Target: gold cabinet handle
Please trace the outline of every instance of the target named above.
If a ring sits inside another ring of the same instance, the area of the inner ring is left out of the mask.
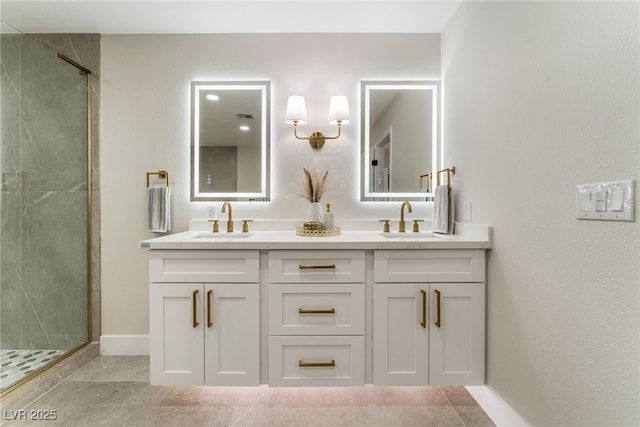
[[[324,310],[320,310],[308,309],[299,308],[298,313],[301,314],[335,314],[335,309],[333,308]]]
[[[426,319],[426,293],[424,290],[420,290],[420,291],[422,295],[422,319],[421,323],[420,323],[423,328],[427,328]]]
[[[437,311],[435,324],[439,329],[441,326],[441,293],[438,289],[435,290],[437,303],[436,304],[436,313]]]
[[[303,360],[299,360],[298,366],[301,367],[335,367],[335,360],[331,360],[330,362],[304,362]]]
[[[198,290],[194,290],[192,296],[192,302],[193,306],[192,311],[193,317],[193,321],[192,323],[194,328],[198,327],[199,323],[197,320],[197,296],[199,291]]]
[[[334,264],[322,265],[302,265],[302,264],[298,266],[300,270],[309,269],[335,269],[336,267],[336,265]]]
[[[207,293],[207,327],[210,328],[214,325],[213,324],[211,320],[211,297],[214,291],[210,290]]]

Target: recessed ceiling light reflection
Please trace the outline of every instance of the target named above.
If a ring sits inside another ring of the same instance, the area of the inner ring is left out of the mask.
[[[214,94],[207,94],[205,98],[211,101],[217,101],[219,100],[219,96]]]
[[[243,125],[239,126],[239,129],[244,132],[248,132],[250,129],[251,128],[247,125]]]

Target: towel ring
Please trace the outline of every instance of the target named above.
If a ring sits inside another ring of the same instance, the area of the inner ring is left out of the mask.
[[[454,175],[456,170],[455,166],[452,167],[437,171],[436,177],[437,185],[440,185],[440,174],[446,172],[447,174],[447,184],[450,189],[451,187],[451,175]]]
[[[150,185],[150,175],[158,175],[159,178],[164,178],[166,181],[166,186],[169,187],[169,174],[167,171],[161,170],[157,172],[147,172],[146,175],[146,179],[147,189]]]
[[[423,184],[423,179],[426,178],[427,184],[426,188],[425,189],[426,192],[431,192],[432,182],[432,173],[426,173],[428,174],[420,175],[419,178],[419,188],[422,192]]]

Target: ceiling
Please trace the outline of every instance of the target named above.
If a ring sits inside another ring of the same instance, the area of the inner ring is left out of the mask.
[[[145,0],[130,1],[117,0],[0,0],[0,19],[22,33],[90,33],[113,34],[210,33],[432,33],[441,33],[462,1],[454,0],[437,1],[433,0],[353,0],[349,1],[329,0],[287,0],[281,1],[259,0]]]

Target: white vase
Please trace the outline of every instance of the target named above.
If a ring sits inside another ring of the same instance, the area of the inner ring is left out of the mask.
[[[308,209],[307,216],[307,222],[322,222],[322,207],[320,202],[310,202]]]

